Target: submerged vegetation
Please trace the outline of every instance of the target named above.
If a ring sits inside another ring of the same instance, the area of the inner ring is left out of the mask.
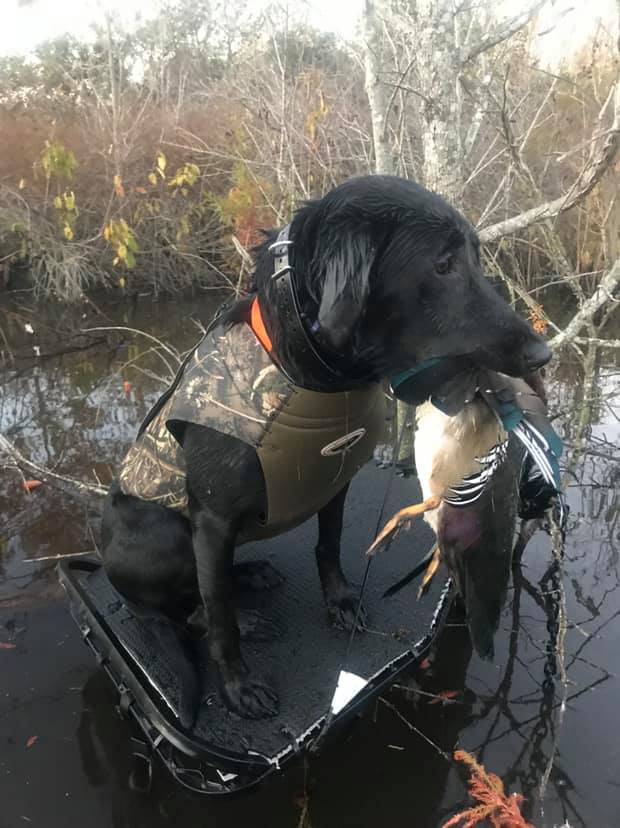
[[[516,794],[506,795],[502,781],[498,776],[485,770],[468,751],[459,750],[454,753],[454,758],[468,767],[470,773],[469,790],[471,797],[476,801],[476,805],[457,814],[443,824],[442,828],[471,828],[482,825],[487,821],[495,828],[533,828],[532,824],[525,821],[520,809],[520,804],[523,800],[523,796]]]

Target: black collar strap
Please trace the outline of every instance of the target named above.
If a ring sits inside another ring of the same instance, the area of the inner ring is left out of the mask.
[[[289,238],[290,228],[290,223],[280,231],[276,241],[267,248],[274,254],[274,272],[271,278],[278,279],[279,277],[291,272],[292,268],[289,262],[289,247],[293,246],[293,241]]]
[[[275,286],[275,295],[278,318],[286,333],[287,341],[301,362],[309,367],[314,375],[321,377],[327,386],[338,386],[338,391],[353,387],[357,384],[325,361],[315,348],[302,322],[299,309],[299,304],[292,275],[293,268],[289,260],[289,251],[295,243],[289,238],[290,224],[281,230],[276,241],[268,247],[274,256],[274,272],[271,277]],[[309,387],[306,382],[293,379],[294,383],[303,387]]]

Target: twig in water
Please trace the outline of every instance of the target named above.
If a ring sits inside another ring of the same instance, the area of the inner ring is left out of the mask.
[[[130,332],[147,338],[155,342],[172,357],[176,360],[180,366],[181,359],[178,353],[171,347],[153,335],[141,330],[126,326],[98,326],[96,327],[80,329],[83,331],[82,332],[105,331],[117,331]]]
[[[4,452],[10,456],[17,464],[33,471],[43,480],[50,479],[57,480],[81,491],[100,496],[104,496],[107,493],[105,488],[98,486],[63,475],[59,474],[32,462],[21,453],[4,435],[0,434],[0,452]]]
[[[304,759],[304,783],[303,793],[300,799],[300,803],[301,811],[297,825],[297,828],[312,828],[310,819],[309,808],[308,779],[309,768],[307,755]]]
[[[57,560],[89,555],[98,555],[98,550],[87,550],[82,552],[70,553],[55,555],[44,556],[32,558],[23,559],[22,563],[32,563],[53,560]]]
[[[94,546],[94,552],[98,555],[100,555],[99,547],[96,540],[91,524],[89,520],[87,520],[87,528]]]
[[[396,716],[406,725],[408,729],[414,732],[426,742],[440,755],[451,764],[453,764],[452,757],[429,738],[407,719],[402,714],[392,703],[381,697],[379,701],[395,713]]]
[[[553,740],[548,761],[539,786],[539,796],[541,804],[541,815],[544,816],[544,799],[557,751],[560,730],[562,726],[568,698],[568,681],[565,658],[565,639],[568,625],[566,599],[563,574],[563,535],[552,513],[550,519],[553,558],[557,569],[557,605],[558,611],[554,650],[561,688],[561,694],[557,717],[557,725],[554,729]]]
[[[414,694],[433,699],[437,702],[441,702],[445,704],[463,704],[461,700],[455,698],[451,695],[445,695],[433,693],[419,689],[420,688],[409,687],[399,684],[393,684],[392,688],[397,689],[409,694]],[[451,693],[457,691],[448,691]]]

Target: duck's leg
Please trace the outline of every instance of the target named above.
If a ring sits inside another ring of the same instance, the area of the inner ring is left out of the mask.
[[[418,601],[427,591],[431,582],[439,567],[441,560],[441,552],[439,546],[435,546],[432,556],[427,566],[420,586],[418,592]]]
[[[389,520],[375,539],[367,551],[366,555],[373,555],[380,544],[399,530],[403,524],[412,520],[428,511],[438,508],[441,503],[441,497],[437,495],[433,495],[425,500],[421,503],[411,505],[400,510]]]

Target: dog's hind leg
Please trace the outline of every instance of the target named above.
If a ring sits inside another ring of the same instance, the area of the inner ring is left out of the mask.
[[[182,726],[189,730],[193,725],[199,705],[201,685],[192,642],[186,632],[184,622],[187,615],[200,599],[197,584],[189,523],[181,516],[156,504],[151,504],[123,494],[115,481],[104,501],[102,528],[102,559],[108,577],[134,615],[144,621],[143,633],[153,654],[164,655],[179,680],[178,716]]]
[[[117,590],[136,606],[159,611],[180,622],[200,600],[197,583],[190,525],[186,518],[157,504],[146,502],[122,493],[118,483],[113,482],[105,499],[102,520],[102,558],[107,575]]]
[[[359,596],[357,591],[350,586],[342,570],[340,559],[340,547],[344,506],[348,489],[348,484],[318,513],[319,533],[318,543],[315,550],[318,568],[325,601],[332,626],[351,630],[355,622]],[[365,611],[361,607],[357,625],[364,625],[365,620]]]

